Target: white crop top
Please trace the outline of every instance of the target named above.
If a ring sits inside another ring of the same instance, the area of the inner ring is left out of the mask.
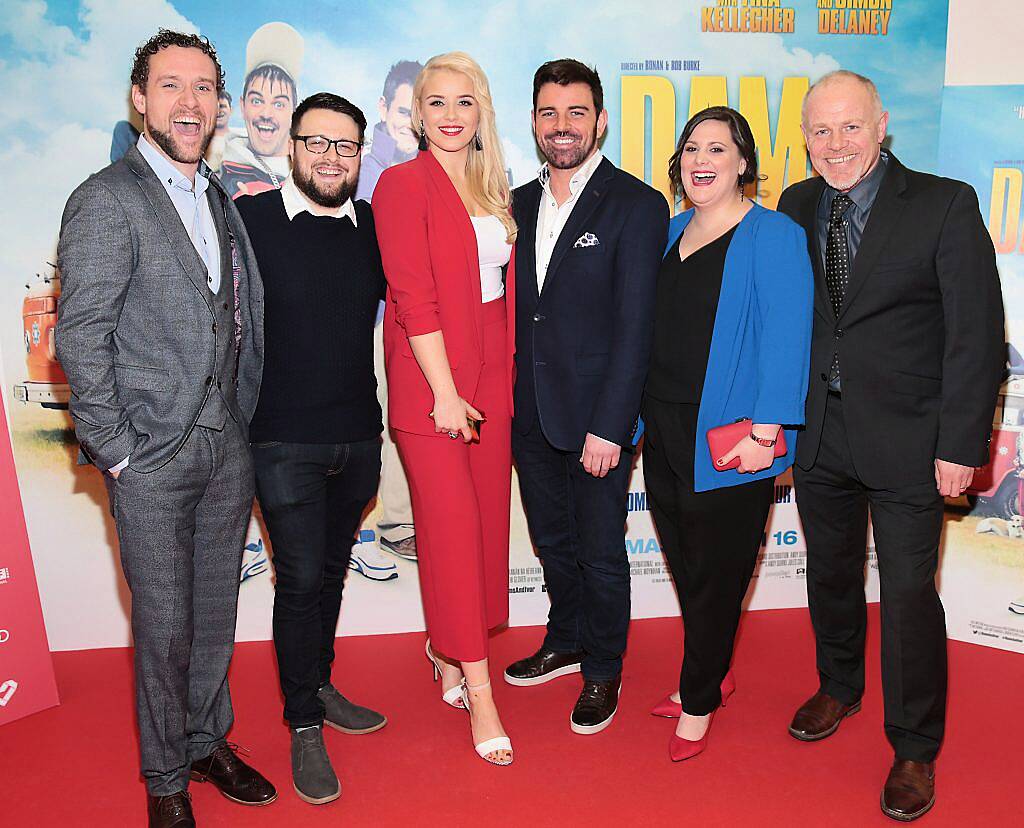
[[[472,222],[477,240],[480,271],[482,302],[486,303],[502,297],[504,293],[504,286],[502,278],[502,268],[510,261],[512,246],[506,242],[507,232],[501,221],[496,216],[472,217]]]

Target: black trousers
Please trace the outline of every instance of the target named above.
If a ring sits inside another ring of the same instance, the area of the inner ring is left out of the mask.
[[[335,638],[344,581],[356,532],[364,509],[376,494],[380,470],[380,438],[366,441],[337,444],[256,443],[252,445],[258,498],[271,540],[276,581],[273,614],[273,634],[285,704],[284,715],[291,728],[315,725],[323,722],[324,711],[316,691],[330,681]]]
[[[859,700],[864,690],[864,649],[866,622],[864,583],[866,528],[870,508],[878,564],[881,595],[881,661],[886,733],[898,759],[928,762],[936,757],[944,732],[947,673],[945,615],[934,583],[944,507],[933,479],[895,489],[870,489],[859,479],[850,455],[840,396],[828,395],[820,448],[813,468],[794,472],[797,502],[808,546],[807,581],[809,609],[816,638],[817,665],[821,690],[848,704]]]
[[[630,615],[630,572],[625,546],[625,524],[627,513],[627,493],[633,454],[623,451],[618,467],[599,479],[586,472],[580,461],[580,452],[563,452],[550,445],[536,422],[525,436],[513,428],[512,447],[530,533],[540,558],[551,603],[544,646],[561,653],[583,651],[582,672],[586,680],[609,681],[621,673]]]
[[[696,424],[698,405],[660,402],[649,397],[643,402],[646,433],[642,459],[649,505],[679,597],[685,634],[680,688],[683,710],[690,715],[708,715],[721,704],[720,685],[730,666],[743,600],[751,579],[774,494],[774,477],[702,492],[694,492],[694,454],[697,443]]]

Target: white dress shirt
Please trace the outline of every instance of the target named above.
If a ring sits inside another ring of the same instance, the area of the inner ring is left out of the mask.
[[[219,291],[221,278],[221,252],[217,233],[206,192],[210,184],[209,180],[210,168],[201,161],[193,183],[162,155],[143,133],[138,139],[137,148],[161,182],[168,194],[196,251],[206,266],[208,287],[214,295]]]
[[[550,168],[546,162],[537,174],[543,191],[538,212],[536,234],[536,268],[538,292],[542,291],[547,271],[555,245],[576,203],[580,194],[603,159],[602,153],[599,149],[580,167],[572,177],[569,184],[570,196],[560,207],[550,189]]]
[[[295,216],[304,211],[308,212],[312,215],[324,216],[338,219],[346,217],[350,219],[353,226],[357,227],[357,217],[353,202],[350,198],[334,211],[325,214],[313,213],[307,198],[296,186],[290,175],[283,183],[281,187],[281,192],[285,210],[289,221],[294,220]]]

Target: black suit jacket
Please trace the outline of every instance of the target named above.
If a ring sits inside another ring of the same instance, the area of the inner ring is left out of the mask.
[[[993,246],[982,219],[975,190],[962,182],[908,170],[891,154],[862,238],[838,318],[829,300],[816,225],[816,209],[826,183],[817,177],[792,185],[782,195],[778,207],[805,228],[815,275],[815,292],[810,381],[806,410],[806,433],[799,439],[796,462],[802,469],[812,468],[818,455],[827,394],[827,376],[834,352],[839,351],[844,416],[853,464],[862,481],[873,488],[890,488],[933,480],[935,458],[975,467],[987,463],[994,408],[1005,361],[1003,311]]]
[[[604,159],[594,172],[575,205],[553,251],[542,292],[538,295],[535,248],[538,210],[543,190],[537,179],[515,190],[512,211],[519,227],[516,255],[516,377],[514,389],[515,427],[525,434],[537,419],[548,442],[564,451],[580,451],[588,432],[628,448],[634,432],[650,354],[656,279],[667,235],[668,209],[663,195]],[[575,246],[586,233],[598,238],[598,245]]]

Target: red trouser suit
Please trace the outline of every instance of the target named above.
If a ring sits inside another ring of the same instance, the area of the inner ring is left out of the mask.
[[[508,621],[508,551],[511,466],[510,444],[512,357],[514,345],[514,279],[506,278],[506,298],[482,304],[476,238],[469,216],[448,177],[429,152],[422,152],[416,159],[386,170],[374,192],[373,211],[388,288],[384,322],[385,361],[389,387],[389,422],[408,476],[416,528],[421,590],[427,625],[434,649],[453,659],[472,662],[488,657],[488,630]],[[408,337],[441,330],[458,393],[485,416],[480,442],[469,444],[435,433],[432,419],[433,394],[410,348]]]

